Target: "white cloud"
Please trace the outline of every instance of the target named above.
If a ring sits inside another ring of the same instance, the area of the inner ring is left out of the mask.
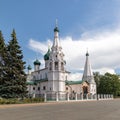
[[[105,68],[96,69],[95,71],[99,71],[100,74],[105,74],[107,72],[113,74],[115,74],[115,70],[111,68],[107,68],[103,67]]]
[[[79,72],[80,73],[77,72],[75,73],[71,73],[68,79],[68,80],[72,81],[73,79],[75,81],[82,80],[82,76],[83,74]]]
[[[87,47],[90,54],[90,60],[92,65],[93,71],[98,71],[102,73],[108,72],[113,73],[115,68],[120,68],[120,29],[118,29],[111,31],[107,31],[107,30],[102,32],[94,33],[92,37],[90,33],[88,34],[84,33],[80,39],[75,40],[70,36],[65,37],[60,39],[61,45],[63,49],[63,51],[65,55],[65,59],[67,63],[66,68],[70,71],[76,71],[83,70],[83,69],[85,62],[85,54],[87,49]],[[36,50],[43,54],[47,52],[48,44],[49,43],[51,43],[52,46],[52,40],[48,40],[45,42],[39,42],[35,40],[31,39],[30,39],[29,43],[29,47],[33,50],[36,51]],[[78,76],[78,74],[75,75]]]
[[[45,42],[43,42],[43,43],[33,39],[30,39],[29,42],[29,48],[33,50],[33,51],[40,52],[43,56],[45,54],[48,48],[48,45],[52,44],[50,40],[48,40]]]

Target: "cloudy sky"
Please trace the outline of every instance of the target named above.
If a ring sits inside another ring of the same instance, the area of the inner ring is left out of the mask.
[[[24,60],[27,62],[26,66],[30,63],[33,67],[33,62],[37,57],[41,62],[44,68],[44,63],[43,56],[46,52],[48,48],[48,45],[52,46],[53,40],[53,34],[54,36],[53,30],[55,26],[55,20],[58,19],[58,24],[60,31],[60,41],[63,51],[65,55],[65,59],[67,63],[65,68],[73,73],[74,73],[73,78],[75,77],[79,78],[82,74],[84,66],[85,60],[85,54],[88,49],[90,55],[90,59],[93,71],[97,71],[103,74],[106,72],[115,73],[120,73],[120,0],[42,0],[18,0],[20,1],[14,0],[0,0],[0,30],[2,30],[3,35],[7,43],[11,38],[10,37],[13,27],[16,31],[18,40],[20,44],[23,51],[24,56]]]

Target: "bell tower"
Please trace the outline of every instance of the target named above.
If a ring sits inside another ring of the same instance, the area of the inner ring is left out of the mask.
[[[56,24],[56,25],[54,29],[54,39],[52,47],[50,52],[48,65],[48,69],[49,81],[52,81],[52,91],[57,92],[60,94],[60,92],[65,92],[65,68],[64,53],[62,52],[62,48],[60,44],[59,35],[59,30],[57,25],[57,21]]]
[[[64,64],[65,66],[64,62],[65,64],[64,59],[64,53],[62,52],[62,48],[60,44],[59,37],[59,30],[56,22],[56,25],[54,29],[54,38],[53,45],[51,49],[51,52],[49,58],[50,62],[49,63],[49,70],[51,71],[55,71],[64,72]]]

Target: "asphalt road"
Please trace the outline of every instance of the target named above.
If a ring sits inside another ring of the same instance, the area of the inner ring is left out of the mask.
[[[74,102],[64,103],[66,102],[58,103],[43,103],[39,104],[21,105],[11,105],[5,106],[7,105],[0,106],[0,120],[120,120],[120,100],[108,100],[103,101],[94,101]]]

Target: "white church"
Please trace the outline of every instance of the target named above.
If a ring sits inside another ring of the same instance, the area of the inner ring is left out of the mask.
[[[83,97],[90,96],[88,97],[96,95],[96,84],[94,80],[94,77],[92,72],[90,63],[89,59],[89,55],[88,51],[86,54],[86,58],[83,75],[82,80],[78,81],[71,81],[70,74],[70,72],[65,69],[66,61],[64,60],[64,56],[65,56],[62,50],[62,46],[60,45],[59,30],[57,24],[54,29],[54,38],[52,47],[48,49],[47,53],[44,55],[45,67],[41,69],[41,64],[39,60],[37,58],[34,62],[34,71],[30,71],[32,70],[30,65],[27,67],[28,71],[27,79],[28,91],[29,96],[34,97],[40,97],[46,94],[47,99],[54,100],[57,93],[59,99],[66,99],[66,95],[70,94],[69,95],[69,99],[74,99],[76,94],[78,98],[80,98],[82,94]]]

